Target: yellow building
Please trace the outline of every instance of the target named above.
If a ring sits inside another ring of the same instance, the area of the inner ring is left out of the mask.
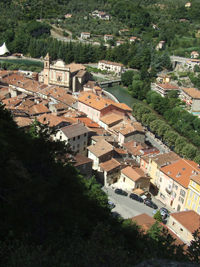
[[[200,173],[194,172],[194,174],[189,178],[191,179],[188,188],[188,192],[185,207],[188,210],[193,210],[200,214]]]
[[[151,178],[152,178],[150,184],[150,190],[153,194],[157,194],[158,192],[158,185],[161,181],[159,180],[163,178],[160,178],[160,168],[180,160],[180,156],[179,156],[175,153],[171,151],[170,152],[162,154],[157,154],[154,156],[150,156],[149,158],[148,173]],[[144,158],[146,157],[148,156],[144,156]]]

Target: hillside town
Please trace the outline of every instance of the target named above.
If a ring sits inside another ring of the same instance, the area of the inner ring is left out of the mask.
[[[65,156],[71,164],[75,166],[86,179],[91,179],[94,175],[103,187],[116,192],[136,195],[142,198],[147,206],[149,195],[156,204],[156,208],[163,206],[170,214],[166,221],[166,225],[179,241],[188,245],[193,238],[192,233],[197,228],[200,217],[200,165],[191,160],[186,160],[175,153],[159,140],[144,126],[133,117],[131,108],[125,104],[111,99],[107,92],[100,87],[98,83],[92,80],[92,74],[87,72],[85,66],[73,63],[66,65],[62,60],[52,61],[48,53],[44,60],[44,70],[40,73],[29,73],[27,78],[27,73],[16,71],[0,71],[0,99],[5,108],[11,111],[14,120],[20,129],[28,132],[35,120],[49,127],[53,127],[57,130],[56,135],[52,136],[52,140],[61,140],[70,145],[72,153]],[[179,90],[177,86],[170,85],[170,75],[160,75],[154,89],[164,97],[169,90]],[[199,105],[199,96],[195,88],[185,88],[179,96],[196,110]],[[98,68],[110,68],[120,74],[124,72],[123,65],[112,62],[101,61]],[[138,220],[142,225],[146,223],[153,224],[155,220],[146,214],[141,214],[131,220]],[[188,215],[192,219],[188,223]]]

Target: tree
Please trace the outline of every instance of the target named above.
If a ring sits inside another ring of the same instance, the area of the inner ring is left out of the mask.
[[[124,86],[128,86],[132,84],[134,73],[134,71],[130,70],[127,71],[123,73],[122,73],[121,77],[121,81]]]
[[[177,98],[178,94],[177,90],[173,90],[169,91],[169,92],[167,96],[170,98]]]
[[[195,146],[188,144],[187,145],[183,147],[182,152],[181,152],[183,156],[187,159],[189,159],[193,160],[195,157],[197,153],[197,148],[193,147]]]
[[[200,263],[200,256],[199,252],[200,246],[200,231],[198,228],[195,232],[194,230],[193,236],[194,240],[191,241],[189,246],[188,249],[188,255],[191,261],[195,262],[196,263]]]
[[[156,133],[159,126],[162,122],[161,120],[155,120],[150,123],[150,128],[152,132]]]
[[[170,130],[171,129],[169,125],[168,125],[163,121],[162,120],[158,126],[157,131],[156,129],[157,134],[161,137],[163,137],[163,136],[165,132]]]
[[[200,72],[200,68],[199,65],[196,64],[194,67],[194,72],[197,73],[195,72]]]
[[[153,113],[149,113],[147,114],[143,114],[142,116],[142,120],[141,120],[143,124],[149,126],[152,121],[156,120],[157,116]]]
[[[176,139],[178,138],[178,134],[172,131],[167,131],[164,135],[163,140],[164,138],[164,140],[167,144],[169,147],[175,146]]]
[[[157,241],[158,241],[162,230],[162,226],[160,225],[158,221],[156,221],[155,224],[153,224],[147,232],[151,238]]]
[[[159,222],[162,222],[162,216],[160,210],[159,210],[154,214],[153,218]]]

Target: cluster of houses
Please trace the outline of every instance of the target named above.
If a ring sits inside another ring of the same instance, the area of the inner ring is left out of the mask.
[[[33,75],[34,79],[25,78],[23,73],[7,71],[0,71],[0,101],[12,112],[13,117],[19,128],[29,131],[31,125],[36,118],[40,123],[57,129],[56,135],[51,137],[55,140],[60,140],[69,145],[74,154],[66,154],[65,157],[69,163],[74,165],[86,179],[90,179],[94,175],[106,186],[112,186],[116,188],[121,188],[139,195],[142,195],[150,191],[156,198],[176,212],[172,214],[170,221],[172,226],[177,225],[179,214],[189,213],[199,217],[200,211],[200,166],[193,161],[183,159],[175,153],[171,151],[164,153],[157,148],[146,141],[147,129],[138,123],[132,115],[132,109],[123,103],[117,103],[107,97],[105,92],[100,88],[96,82],[89,80],[82,85],[78,84],[78,89],[72,89],[73,79],[80,72],[85,74],[85,69],[78,64],[67,66],[62,65],[59,61],[52,65],[52,73],[46,73],[46,69],[50,71],[48,55],[45,60],[44,77],[48,82],[37,81],[36,76]],[[66,79],[70,86],[63,86],[59,83]],[[57,84],[51,82],[55,74]],[[71,82],[67,79],[72,78]]]
[[[168,93],[173,90],[177,91],[177,94],[180,99],[185,102],[192,112],[199,112],[200,110],[200,91],[196,88],[181,88],[174,85],[170,83],[171,79],[171,76],[166,74],[160,74],[157,79],[157,83],[152,85],[151,89],[154,91],[155,91],[161,95],[163,97],[167,96]]]

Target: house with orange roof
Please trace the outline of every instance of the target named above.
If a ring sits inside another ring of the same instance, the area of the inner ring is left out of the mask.
[[[29,116],[34,117],[41,116],[39,115],[51,113],[51,111],[42,103],[38,104],[35,104],[29,108],[29,106],[26,111],[29,115]]]
[[[181,211],[185,210],[186,198],[187,200],[188,187],[190,183],[190,176],[195,173],[199,172],[198,164],[193,161],[188,160],[184,159],[181,159],[177,161],[161,168],[160,169],[160,174],[158,183],[159,191],[157,198],[164,203],[168,205],[173,209],[177,211]]]
[[[111,127],[117,124],[122,121],[123,121],[123,116],[112,113],[110,114],[109,114],[100,118],[99,122],[100,126],[107,130]]]
[[[145,232],[143,233],[147,233],[147,231],[151,229],[151,228],[156,222],[156,220],[150,216],[145,213],[142,213],[142,214],[135,216],[131,218],[132,222],[137,224],[137,225],[141,227],[140,230],[141,231]],[[159,224],[161,227],[166,229],[170,234],[173,237],[174,241],[172,244],[177,245],[184,245],[184,242],[172,231],[166,226],[162,223],[159,223]],[[186,246],[187,247],[183,249],[185,249],[188,247]]]
[[[113,158],[100,164],[99,165],[98,178],[103,182],[104,186],[107,186],[117,182],[120,176],[120,170],[121,164],[115,159]]]
[[[198,172],[198,173],[194,171],[192,175],[190,176],[190,180],[188,188],[187,198],[185,202],[185,209],[188,210],[193,210],[199,214],[200,214],[200,172]],[[197,166],[200,171],[200,167],[198,164]]]
[[[37,120],[41,123],[45,125],[48,125],[49,127],[53,127],[57,129],[70,125],[70,123],[66,120],[60,117],[56,116],[52,114],[44,114],[42,115],[38,117],[37,116]]]
[[[180,97],[182,101],[186,102],[186,103],[191,109],[191,111],[200,111],[200,91],[196,88],[182,88],[181,92],[180,90],[180,94],[179,98]]]
[[[9,91],[9,90],[8,86],[6,89],[6,87],[2,87],[1,89],[0,87],[0,100],[6,99],[11,97],[11,95]]]
[[[162,154],[153,154],[142,156],[141,155],[141,160],[140,167],[146,172],[147,172],[152,179],[151,180],[150,186],[150,190],[153,195],[157,195],[158,191],[160,187],[160,182],[162,181],[160,178],[160,169],[165,166],[169,165],[181,159],[182,158],[175,153],[176,152],[171,151],[170,152]]]
[[[123,144],[123,148],[125,148],[127,153],[128,153],[128,156],[133,158],[134,160],[140,164],[141,158],[141,156],[149,154],[158,154],[159,152],[159,150],[158,149],[154,147],[150,148],[146,143],[139,143],[137,142],[133,139]]]
[[[82,95],[81,95],[78,100],[78,110],[83,112],[86,113],[89,118],[98,123],[100,118],[108,114],[113,113],[119,114],[123,116],[131,117],[132,115],[132,109],[127,106],[126,104],[120,103],[116,103],[113,101],[109,99],[103,98],[99,96],[90,93],[86,93]]]
[[[121,170],[121,174],[118,182],[120,185],[120,183],[122,184],[121,187],[126,188],[129,190],[134,192],[135,189],[140,189],[145,192],[149,191],[150,181],[151,177],[144,173],[145,172],[138,167],[133,167],[129,166]]]
[[[135,38],[134,36],[130,38],[130,43],[135,42],[140,40],[140,38],[136,37]]]
[[[81,39],[89,39],[90,37],[90,32],[81,32]]]
[[[32,124],[32,119],[31,119],[28,117],[19,116],[15,116],[14,119],[14,120],[17,124],[19,128],[23,129],[28,132],[29,132],[31,124]]]
[[[84,123],[78,123],[71,125],[60,128],[57,132],[54,138],[56,140],[66,141],[64,142],[67,144],[69,144],[72,150],[73,151],[81,154],[85,156],[87,155],[87,150],[86,150],[88,142],[88,136],[89,130],[82,124]]]
[[[157,75],[158,77],[156,79],[157,82],[160,83],[169,83],[171,79],[171,76],[166,74],[159,74]]]
[[[167,94],[172,90],[176,90],[179,94],[180,89],[176,86],[169,83],[164,83],[160,84],[161,83],[157,84],[156,85],[156,86],[154,90],[158,93],[163,97],[167,96]]]
[[[199,57],[199,53],[195,51],[192,51],[191,54],[191,58],[193,58],[194,59]]]
[[[188,210],[190,211],[184,211],[172,213],[171,212],[167,222],[167,225],[171,231],[172,230],[182,241],[189,246],[191,241],[195,239],[194,238],[192,234],[193,233],[197,230],[199,230],[200,215],[198,214],[194,211],[192,210]]]
[[[93,169],[95,170],[99,170],[99,164],[109,160],[113,157],[114,151],[115,148],[109,143],[105,140],[100,140],[102,141],[97,142],[94,144],[87,147],[88,151],[88,157],[93,160]]]
[[[98,65],[98,69],[105,70],[109,72],[113,72],[119,76],[121,76],[122,72],[123,74],[125,70],[125,66],[123,64],[109,61],[104,60],[100,60],[102,61],[99,61]]]
[[[139,142],[144,143],[145,139],[146,132],[144,128],[140,123],[123,120],[123,122],[121,122],[114,126],[109,129],[112,134],[114,135],[114,137],[118,139],[118,143],[122,146],[125,143],[133,139],[137,142]]]

